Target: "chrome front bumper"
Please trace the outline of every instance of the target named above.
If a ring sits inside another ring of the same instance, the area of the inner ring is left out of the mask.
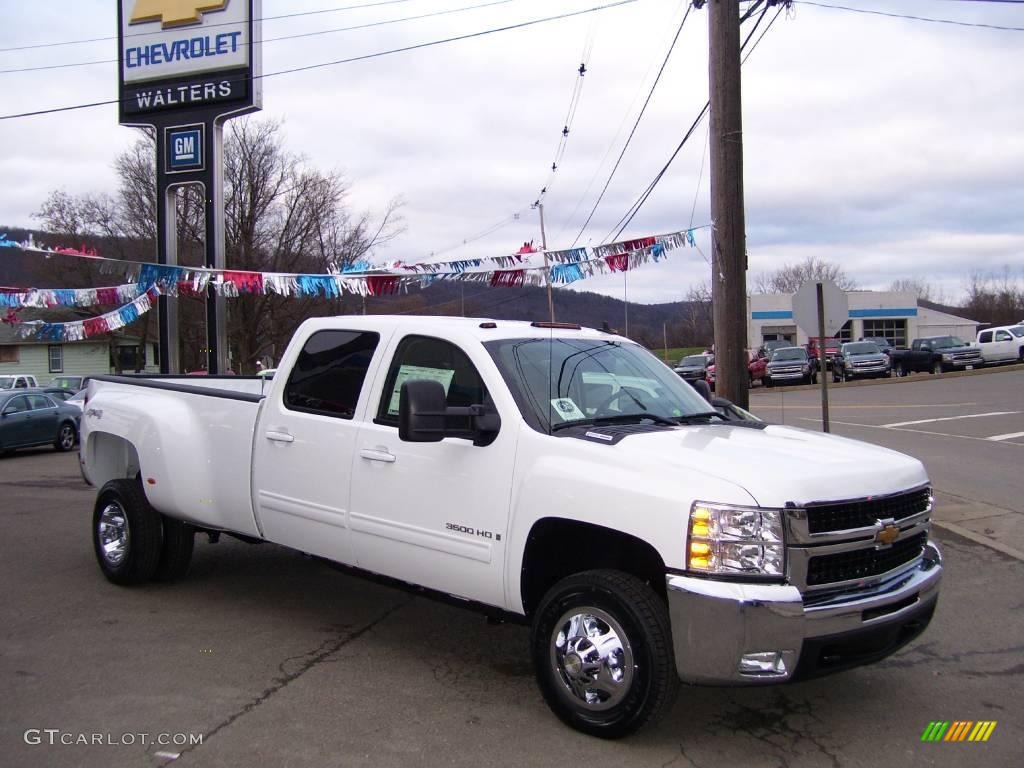
[[[884,658],[924,631],[935,607],[942,570],[940,551],[930,541],[917,564],[872,586],[831,596],[802,595],[796,586],[726,582],[668,573],[666,580],[677,670],[683,682],[723,685],[775,683],[837,671]],[[756,670],[758,660],[772,657],[777,661]]]

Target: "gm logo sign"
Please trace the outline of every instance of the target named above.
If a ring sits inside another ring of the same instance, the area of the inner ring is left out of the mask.
[[[172,173],[203,170],[204,166],[203,150],[204,142],[204,124],[167,128],[165,132],[166,172]]]
[[[136,0],[130,19],[130,24],[135,24],[154,21],[160,21],[165,29],[169,27],[196,24],[201,21],[203,13],[222,10],[226,8],[229,0]]]

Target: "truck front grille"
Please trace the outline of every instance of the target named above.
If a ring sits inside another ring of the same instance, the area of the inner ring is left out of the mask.
[[[898,541],[887,549],[865,548],[850,551],[812,557],[808,562],[807,585],[811,586],[862,579],[880,575],[911,562],[922,554],[927,541],[927,533],[923,532],[902,541]]]
[[[846,530],[873,526],[879,520],[892,519],[898,521],[924,512],[928,509],[931,493],[928,487],[900,494],[872,499],[821,504],[806,507],[807,515],[808,531],[813,534]]]

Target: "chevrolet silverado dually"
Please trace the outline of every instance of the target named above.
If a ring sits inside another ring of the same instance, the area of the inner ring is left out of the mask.
[[[346,569],[530,625],[530,652],[541,693],[561,720],[586,733],[613,739],[630,733],[670,709],[680,683],[766,685],[832,672],[881,659],[922,633],[934,612],[942,570],[940,554],[929,538],[932,495],[922,463],[890,450],[840,437],[755,421],[729,421],[655,356],[624,337],[572,325],[429,317],[342,316],[309,320],[300,325],[273,378],[100,377],[89,382],[79,455],[85,479],[99,489],[91,525],[95,554],[104,576],[119,586],[182,578],[188,568],[196,532],[276,543],[340,564]]]

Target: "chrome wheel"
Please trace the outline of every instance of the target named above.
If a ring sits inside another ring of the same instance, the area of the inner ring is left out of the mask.
[[[97,533],[103,558],[111,567],[117,567],[124,561],[128,553],[129,539],[129,529],[127,519],[124,511],[120,505],[114,502],[110,502],[101,511],[97,524]]]
[[[575,702],[593,711],[606,710],[620,703],[629,692],[634,679],[634,657],[628,638],[618,622],[603,610],[588,605],[568,610],[555,624],[550,643],[550,660],[557,679],[561,681],[564,694]]]

